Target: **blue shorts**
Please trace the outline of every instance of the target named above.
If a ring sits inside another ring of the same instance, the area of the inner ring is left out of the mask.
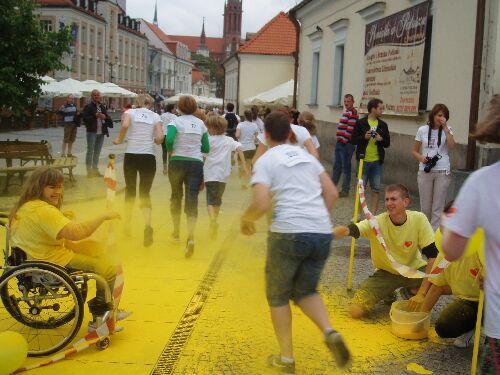
[[[372,192],[379,193],[381,186],[381,178],[383,167],[379,160],[374,162],[364,162],[363,167],[362,178],[364,182],[366,188],[369,182]]]
[[[287,305],[291,299],[296,302],[302,298],[317,293],[317,286],[323,269],[330,252],[330,246],[332,239],[332,234],[307,233],[281,233],[269,232],[265,273],[266,279],[266,293],[268,304],[272,307],[277,307]]]
[[[216,206],[221,206],[222,202],[222,197],[225,190],[226,183],[217,181],[206,181],[205,184],[206,191],[207,205]]]

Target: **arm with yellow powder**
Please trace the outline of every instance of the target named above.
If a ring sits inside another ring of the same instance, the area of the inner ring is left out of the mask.
[[[63,239],[73,241],[77,241],[82,240],[92,235],[95,231],[104,221],[116,219],[120,218],[119,214],[113,211],[109,211],[95,218],[81,223],[77,223],[71,222],[65,225],[59,232],[56,238],[59,239]]]

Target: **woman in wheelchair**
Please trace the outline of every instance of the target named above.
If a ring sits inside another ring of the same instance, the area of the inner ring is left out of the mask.
[[[61,171],[55,168],[45,166],[37,169],[31,175],[24,186],[19,199],[10,212],[9,220],[12,246],[22,249],[27,255],[30,260],[49,262],[65,268],[70,272],[77,270],[93,273],[104,277],[112,293],[115,280],[116,268],[110,257],[106,254],[104,246],[97,242],[88,239],[104,221],[121,218],[118,213],[111,211],[105,212],[90,220],[78,223],[71,220],[72,213],[64,213],[60,210],[63,199],[63,175]],[[93,316],[93,320],[89,324],[89,330],[95,330],[98,319],[107,311],[111,311],[113,307],[108,305],[105,298],[106,288],[96,283],[97,288],[96,297],[88,302],[89,309]],[[118,311],[116,319],[121,321],[131,314],[124,311]]]

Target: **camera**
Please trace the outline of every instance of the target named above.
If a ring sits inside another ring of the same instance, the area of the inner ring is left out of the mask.
[[[427,161],[425,164],[424,168],[424,172],[429,173],[431,170],[437,163],[442,157],[440,154],[436,154],[435,156],[431,157],[427,157]]]
[[[371,138],[374,138],[372,139],[376,138],[377,134],[377,132],[375,130],[371,130],[370,132]]]

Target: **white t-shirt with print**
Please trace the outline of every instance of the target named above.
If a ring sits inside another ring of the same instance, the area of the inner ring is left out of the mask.
[[[441,170],[450,171],[450,162],[447,143],[446,142],[446,134],[444,130],[442,130],[440,146],[438,148],[438,137],[439,129],[432,129],[431,132],[430,145],[428,142],[429,125],[422,125],[418,130],[416,135],[415,140],[422,143],[422,155],[427,156],[430,158],[434,156],[439,153],[442,157],[432,169],[433,170]],[[422,171],[424,170],[424,164],[419,162],[419,170]],[[451,134],[453,135],[452,128],[448,126]]]
[[[201,151],[201,141],[203,134],[207,133],[207,129],[203,121],[192,115],[183,115],[175,118],[168,126],[175,126],[177,130],[176,136],[174,142],[172,156],[180,156],[198,159],[202,161],[203,159]]]
[[[293,124],[291,124],[291,129],[294,133],[297,139],[297,143],[293,145],[295,145],[304,148],[304,142],[305,142],[309,139],[311,139],[311,136],[307,129],[301,126]],[[264,133],[260,133],[257,137],[259,141],[263,144],[267,146],[267,142]]]
[[[239,140],[242,146],[242,151],[254,150],[256,149],[255,142],[256,137],[259,133],[259,129],[256,123],[247,121],[245,121],[238,124],[237,128],[240,132]]]
[[[166,135],[168,126],[177,116],[174,114],[170,112],[165,112],[160,116],[161,118],[163,129],[164,134]]]
[[[312,137],[311,135],[311,139],[313,144],[316,149],[319,149],[320,148],[320,144],[318,139],[317,136],[313,135]]]
[[[129,109],[126,113],[130,118],[131,121],[130,126],[127,132],[127,147],[125,153],[136,154],[150,154],[155,155],[154,131],[155,125],[161,123],[160,115],[146,108],[137,108],[135,109]]]
[[[464,237],[470,238],[479,226],[485,230],[485,259],[486,267],[485,290],[485,331],[486,335],[496,339],[500,339],[500,223],[499,219],[500,213],[500,162],[480,169],[471,174],[462,187],[454,203],[451,214],[446,217],[443,224],[446,228]]]
[[[271,232],[286,233],[331,233],[332,225],[331,219],[323,198],[320,180],[320,175],[324,170],[321,164],[313,157],[305,151],[295,146],[284,144],[271,148],[258,159],[253,169],[252,184],[262,184],[268,186],[273,196],[274,203],[272,224],[270,228]]]
[[[209,136],[210,151],[206,156],[204,167],[204,181],[211,181],[226,182],[230,176],[231,170],[231,153],[241,147],[241,143],[237,142],[233,138],[223,135],[216,135],[212,136]]]

